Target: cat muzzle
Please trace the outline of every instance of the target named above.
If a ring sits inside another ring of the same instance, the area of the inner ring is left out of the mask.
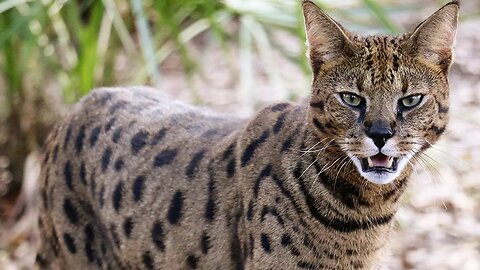
[[[380,153],[371,157],[361,158],[361,163],[363,172],[384,172],[393,173],[397,171],[398,165],[398,158],[390,156],[387,156],[383,154]]]

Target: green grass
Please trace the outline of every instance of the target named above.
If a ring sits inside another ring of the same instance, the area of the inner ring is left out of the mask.
[[[20,94],[26,86],[22,83],[25,79],[25,63],[14,63],[19,51],[27,50],[29,55],[35,55],[32,59],[38,60],[35,69],[28,72],[37,72],[55,81],[63,91],[62,95],[66,103],[72,103],[88,93],[95,86],[116,83],[116,78],[112,71],[117,59],[117,54],[123,53],[135,61],[134,67],[143,67],[139,73],[131,74],[131,81],[138,83],[146,83],[161,86],[161,75],[158,67],[173,53],[179,53],[185,72],[190,75],[195,74],[200,68],[189,53],[188,43],[202,33],[209,32],[224,49],[228,51],[230,41],[244,46],[241,51],[252,50],[252,54],[258,55],[265,63],[272,63],[271,50],[277,50],[309,72],[303,54],[294,54],[272,41],[272,31],[285,31],[298,38],[301,43],[304,39],[303,27],[299,0],[227,0],[223,1],[201,0],[164,0],[160,1],[120,0],[84,1],[70,0],[61,5],[56,1],[7,0],[0,4],[1,23],[0,28],[0,59],[1,71],[0,75],[7,83],[5,97],[8,104],[16,94]],[[388,15],[376,2],[364,0],[360,4],[362,10],[370,10],[387,32],[398,32],[398,28],[388,19]],[[238,31],[233,33],[228,31],[225,26],[239,21],[240,26]],[[268,74],[272,81],[278,81],[278,72],[273,71]],[[249,35],[250,44],[239,41]],[[323,8],[329,8],[328,4],[319,2]],[[44,85],[35,85],[39,89],[45,89]],[[50,84],[48,80],[39,83]],[[274,65],[268,64],[274,71]]]

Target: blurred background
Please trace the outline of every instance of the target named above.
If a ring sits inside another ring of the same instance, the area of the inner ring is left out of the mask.
[[[309,94],[311,75],[305,55],[305,38],[300,0],[158,0],[1,0],[0,5],[0,269],[31,269],[35,254],[37,214],[35,196],[39,166],[39,151],[50,129],[75,103],[93,88],[103,86],[151,85],[183,101],[213,108],[223,112],[247,116],[263,106],[279,101],[294,101]],[[443,139],[422,157],[396,220],[397,229],[393,234],[389,253],[380,269],[480,269],[480,49],[480,0],[463,0],[457,40],[456,60],[451,73],[451,123]],[[374,33],[397,34],[413,28],[447,1],[339,0],[317,0],[319,5],[349,29],[365,35]]]

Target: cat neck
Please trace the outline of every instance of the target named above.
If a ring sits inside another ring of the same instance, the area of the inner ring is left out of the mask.
[[[344,230],[352,230],[361,229],[375,223],[381,224],[390,222],[398,208],[399,202],[408,182],[408,177],[412,171],[411,167],[407,167],[398,178],[388,184],[380,185],[369,182],[361,176],[348,156],[340,150],[340,148],[327,138],[319,138],[309,130],[309,126],[305,124],[303,143],[299,152],[300,157],[295,165],[293,175],[299,186],[300,190],[306,199],[308,207],[312,215],[321,220],[321,214],[317,209],[329,209],[329,223],[334,224],[331,219],[348,220],[343,223],[339,221],[338,225],[343,226]]]

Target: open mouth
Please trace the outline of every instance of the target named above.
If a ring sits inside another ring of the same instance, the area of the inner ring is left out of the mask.
[[[381,173],[382,172],[393,173],[397,171],[398,162],[398,158],[384,155],[384,154],[379,153],[379,154],[369,157],[365,158],[361,158],[361,164],[363,172],[377,172]]]

